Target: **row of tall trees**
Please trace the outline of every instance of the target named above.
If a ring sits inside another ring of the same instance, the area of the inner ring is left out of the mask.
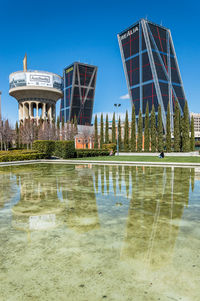
[[[184,152],[192,151],[195,149],[194,128],[194,120],[192,116],[191,120],[191,124],[189,120],[189,112],[187,102],[185,104],[184,111],[182,117],[178,102],[176,102],[175,105],[174,115],[172,120],[170,114],[170,107],[168,103],[166,122],[166,134],[164,135],[162,120],[161,107],[158,107],[157,119],[156,116],[154,105],[152,108],[151,113],[149,113],[149,108],[147,103],[144,120],[140,109],[137,123],[136,120],[135,107],[132,105],[132,113],[131,124],[129,127],[128,112],[126,111],[124,124],[123,139],[122,136],[121,120],[119,116],[117,128],[116,127],[116,122],[115,113],[113,114],[112,125],[112,134],[109,140],[109,128],[108,115],[106,115],[105,127],[104,125],[103,114],[101,114],[100,125],[100,133],[99,144],[100,149],[104,143],[117,143],[117,133],[118,131],[119,150],[136,152],[135,151],[141,152],[144,148],[145,153],[151,151],[153,152],[166,150],[168,152],[174,151],[177,152],[183,151]],[[95,129],[94,137],[95,143],[94,147],[98,148],[98,123],[97,116],[96,114],[94,123]],[[171,121],[173,122],[174,131],[172,134],[171,130],[172,126]]]
[[[28,148],[32,148],[33,140],[73,140],[78,133],[78,128],[76,119],[73,121],[65,123],[60,121],[58,116],[56,123],[53,119],[52,123],[47,120],[40,119],[37,123],[35,120],[29,118],[24,120],[19,126],[17,121],[14,129],[12,128],[8,120],[0,121],[0,150],[7,150],[11,146],[15,145],[17,149],[25,146]]]
[[[12,142],[14,137],[14,133],[11,126],[9,122],[7,118],[7,120],[0,120],[0,150],[7,150],[9,146]]]
[[[18,124],[16,122],[16,133],[18,133],[17,138],[18,144],[19,146],[25,144],[27,145],[27,148],[32,148],[32,144],[34,140],[73,140],[76,135],[77,135],[78,131],[77,122],[75,118],[75,120],[70,122],[64,123],[64,121],[60,122],[60,120],[58,116],[56,123],[54,120],[51,123],[47,120],[42,120],[40,119],[38,123],[36,121],[29,119],[24,120],[23,124],[20,124],[19,128],[18,129]]]

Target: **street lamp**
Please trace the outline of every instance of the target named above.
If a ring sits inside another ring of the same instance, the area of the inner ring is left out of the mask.
[[[119,157],[119,138],[118,123],[119,123],[118,116],[118,108],[122,105],[119,103],[115,103],[114,105],[117,109],[117,122],[118,120],[117,127],[117,154]]]

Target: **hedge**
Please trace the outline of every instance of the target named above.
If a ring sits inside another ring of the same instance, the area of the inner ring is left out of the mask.
[[[57,157],[65,159],[70,158],[74,158],[75,154],[75,146],[74,141],[55,141],[55,148],[54,155]]]
[[[25,154],[21,153],[0,155],[0,162],[19,161],[30,160],[44,159],[45,158],[45,154],[44,153],[40,153],[36,152],[35,153],[31,153]]]
[[[76,152],[76,157],[79,158],[88,157],[103,156],[107,156],[111,153],[110,152],[109,150],[99,149],[77,149]]]
[[[114,153],[116,150],[116,144],[114,143],[110,143],[108,144],[104,144],[103,143],[102,148],[110,151],[113,150]]]
[[[28,150],[24,149],[20,150],[18,149],[16,150],[15,148],[14,150],[2,151],[0,151],[0,156],[7,155],[12,155],[25,154],[29,154],[34,153],[34,154],[38,152],[37,150]]]
[[[74,141],[60,141],[42,140],[36,140],[38,141],[34,141],[33,146],[34,149],[40,152],[46,153],[45,154],[47,159],[48,158],[49,158],[54,155],[54,156],[65,159],[69,158],[73,158],[75,155],[75,146]]]
[[[45,158],[49,158],[54,154],[55,148],[55,141],[47,140],[36,140],[38,141],[34,141],[33,145],[33,149],[39,151],[41,153],[45,153]]]

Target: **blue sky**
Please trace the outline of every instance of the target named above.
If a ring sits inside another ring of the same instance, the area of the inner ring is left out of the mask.
[[[4,117],[10,119],[14,124],[18,117],[18,110],[17,101],[9,95],[9,83],[8,78],[10,73],[22,69],[22,63],[25,52],[27,52],[28,60],[28,69],[44,70],[57,73],[61,75],[64,67],[75,61],[80,61],[98,66],[97,82],[94,109],[94,113],[103,112],[113,112],[113,104],[120,101],[122,105],[120,110],[123,114],[126,109],[130,110],[130,99],[119,99],[128,93],[116,34],[141,18],[146,18],[171,29],[173,39],[190,111],[200,112],[199,100],[200,78],[199,74],[200,66],[200,48],[199,17],[200,5],[198,1],[173,0],[159,1],[131,1],[127,0],[121,1],[116,0],[98,1],[93,0],[59,1],[44,1],[40,0],[28,1],[0,1],[0,88],[2,92],[2,112]]]

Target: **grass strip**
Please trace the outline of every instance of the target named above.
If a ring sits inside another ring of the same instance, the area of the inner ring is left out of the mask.
[[[76,158],[72,160],[78,160],[97,161],[122,161],[145,162],[161,162],[159,163],[169,162],[191,163],[200,163],[200,157],[176,157],[166,157],[162,159],[161,159],[156,156],[101,156],[97,157]]]

